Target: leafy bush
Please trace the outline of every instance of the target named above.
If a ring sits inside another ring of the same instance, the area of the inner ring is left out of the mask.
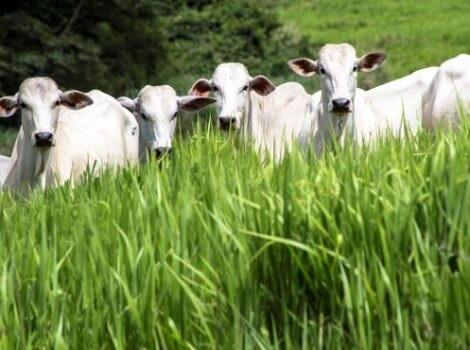
[[[249,0],[240,1],[202,1],[192,6],[182,5],[174,9],[175,13],[166,20],[168,47],[168,66],[163,77],[182,88],[187,88],[193,78],[210,75],[216,66],[221,62],[228,61],[242,62],[247,66],[252,74],[264,74],[277,77],[285,75],[288,71],[286,64],[286,58],[308,50],[308,41],[292,29],[283,27],[278,18],[276,11],[270,5],[270,1],[262,0],[254,2]],[[183,83],[181,77],[186,78]]]
[[[75,0],[46,0],[39,2],[30,0],[19,2],[8,1],[4,6],[4,12],[0,19],[0,95],[16,93],[20,83],[27,77],[40,75],[53,77],[62,87],[85,90],[100,89],[115,95],[132,95],[145,84],[159,85],[169,83],[181,93],[185,92],[193,80],[203,75],[210,75],[216,65],[224,61],[239,61],[247,65],[253,74],[260,73],[273,76],[283,76],[287,71],[286,58],[304,51],[308,48],[306,40],[293,30],[282,27],[271,1],[265,0],[256,1],[172,0],[153,1],[149,0],[116,0],[112,2]]]

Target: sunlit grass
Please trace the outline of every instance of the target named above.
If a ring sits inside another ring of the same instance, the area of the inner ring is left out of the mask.
[[[0,348],[134,348],[199,349],[370,348],[466,348],[470,341],[470,259],[469,255],[470,209],[470,127],[466,127],[454,134],[420,134],[417,139],[404,142],[388,139],[371,151],[351,147],[326,154],[322,159],[304,159],[296,152],[279,165],[262,164],[255,153],[236,139],[208,129],[199,129],[194,136],[178,140],[171,159],[90,180],[74,189],[66,187],[47,192],[36,192],[27,199],[0,194]]]

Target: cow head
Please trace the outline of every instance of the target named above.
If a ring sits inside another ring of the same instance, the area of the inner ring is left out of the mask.
[[[178,112],[182,111],[187,112],[196,112],[203,109],[216,101],[215,99],[207,97],[189,96],[177,96],[175,90],[169,86],[152,86],[146,85],[139,93],[137,97],[133,100],[127,97],[120,97],[118,100],[122,106],[129,110],[136,115],[139,125],[139,132],[141,139],[144,143],[149,151],[154,152],[158,158],[172,150],[172,142],[175,132]]]
[[[22,83],[18,93],[14,96],[2,97],[0,100],[0,117],[8,117],[14,114],[17,109],[21,110],[22,127],[25,135],[30,137],[33,146],[41,148],[48,148],[54,145],[54,136],[58,122],[60,106],[63,105],[72,109],[80,109],[92,104],[93,100],[84,93],[77,91],[73,91],[61,92],[54,81],[48,78],[29,78]]]
[[[198,96],[208,96],[212,91],[217,101],[218,124],[220,128],[225,130],[234,127],[238,129],[242,126],[242,121],[251,89],[262,96],[269,95],[276,87],[265,77],[260,75],[253,78],[249,75],[245,65],[238,63],[223,63],[218,66],[214,72],[211,80],[201,79],[195,82],[189,91],[189,95]]]
[[[324,104],[329,113],[338,116],[346,116],[354,111],[354,101],[357,84],[357,74],[359,71],[368,72],[375,70],[383,63],[387,55],[381,52],[371,52],[357,59],[355,48],[348,44],[326,44],[320,51],[318,59],[316,61],[306,58],[300,58],[289,61],[289,67],[296,73],[304,77],[309,77],[316,74],[320,75],[321,82],[322,98]]]

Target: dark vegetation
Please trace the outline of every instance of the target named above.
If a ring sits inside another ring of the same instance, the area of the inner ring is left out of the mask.
[[[276,8],[270,0],[251,1],[211,0],[107,0],[28,0],[18,1],[6,0],[0,20],[0,94],[14,94],[23,80],[30,76],[50,76],[62,86],[86,91],[96,88],[115,95],[134,94],[145,84],[171,84],[181,93],[185,93],[194,78],[210,75],[217,63],[228,60],[243,62],[255,72],[277,77],[289,73],[285,62],[286,58],[306,50],[308,46],[306,39],[284,27],[279,20]]]

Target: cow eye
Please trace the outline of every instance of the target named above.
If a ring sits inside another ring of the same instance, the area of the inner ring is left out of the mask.
[[[20,107],[23,108],[27,108],[27,106],[24,102],[20,102]]]
[[[218,92],[219,90],[217,86],[213,85],[212,88],[212,89],[214,92]]]
[[[320,69],[320,74],[325,75],[326,74],[326,70],[322,67]]]
[[[60,104],[60,100],[56,100],[52,105],[52,107],[58,107]]]
[[[171,120],[175,120],[177,118],[178,112],[175,112],[175,113],[172,118]]]
[[[356,64],[353,68],[353,72],[357,72],[358,68]]]
[[[248,90],[249,86],[247,85],[245,85],[242,89],[241,91],[244,92]]]
[[[145,113],[141,113],[141,116],[143,119],[148,121],[149,119]]]

